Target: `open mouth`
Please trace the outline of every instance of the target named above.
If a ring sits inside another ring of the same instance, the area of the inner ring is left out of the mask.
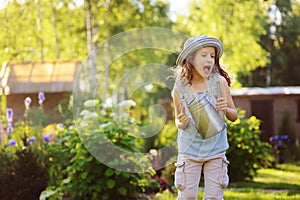
[[[203,70],[205,74],[209,74],[210,72],[211,67],[209,66],[205,66],[204,65]]]

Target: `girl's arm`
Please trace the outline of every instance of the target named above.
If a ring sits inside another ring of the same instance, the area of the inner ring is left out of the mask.
[[[184,107],[181,103],[179,95],[176,89],[175,88],[173,95],[173,100],[175,112],[175,124],[177,128],[182,129],[186,129],[189,123],[190,119],[185,113],[185,111]]]
[[[216,106],[218,110],[221,110],[225,112],[226,118],[233,122],[234,121],[238,118],[238,116],[230,91],[230,89],[225,78],[222,76],[220,76],[220,85],[222,96],[217,98],[217,102]]]

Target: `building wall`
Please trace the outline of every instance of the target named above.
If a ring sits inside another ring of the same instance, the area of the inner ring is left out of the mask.
[[[279,98],[276,98],[276,100],[274,106],[275,111],[277,114],[275,117],[275,123],[279,125],[281,121],[282,115],[285,110],[288,110],[291,115],[292,121],[296,123],[297,123],[297,106],[296,99],[292,97],[283,97]]]
[[[291,118],[294,123],[298,140],[300,140],[300,122],[298,118],[299,115],[297,106],[298,107],[297,103],[300,99],[300,95],[255,95],[251,96],[233,96],[233,99],[236,106],[246,111],[246,117],[250,117],[252,114],[251,101],[258,100],[272,100],[273,105],[274,121],[273,126],[274,134],[279,134],[278,132],[278,128],[281,122],[282,115],[285,109],[286,110],[287,109],[291,115]]]
[[[233,97],[233,101],[234,101],[236,107],[239,108],[240,108],[246,111],[245,116],[246,118],[247,116],[247,118],[251,116],[251,102],[248,98],[242,97]]]

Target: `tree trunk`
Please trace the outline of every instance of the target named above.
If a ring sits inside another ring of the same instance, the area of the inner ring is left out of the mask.
[[[42,24],[42,14],[40,6],[40,2],[41,1],[37,0],[37,4],[36,2],[37,7],[37,11],[38,15],[37,20],[37,32],[38,42],[40,46],[40,60],[43,61],[44,59],[44,42],[42,36],[41,38]]]
[[[93,50],[94,45],[92,39],[93,34],[92,21],[91,22],[92,16],[92,9],[91,0],[85,0],[84,3],[86,15],[86,24],[87,40],[88,56],[90,67],[90,92],[95,92],[96,80],[96,54]]]
[[[55,41],[55,42],[56,58],[59,59],[60,57],[59,42],[57,31],[57,26],[56,13],[55,6],[53,4],[53,0],[51,0],[52,17],[52,24],[54,33]]]

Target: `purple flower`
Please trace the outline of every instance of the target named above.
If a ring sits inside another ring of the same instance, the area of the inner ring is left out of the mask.
[[[45,101],[45,96],[43,92],[39,92],[38,95],[38,99],[41,101]]]
[[[6,113],[7,121],[12,122],[13,120],[13,109],[11,108],[7,108]]]
[[[35,143],[36,139],[35,136],[30,136],[27,142],[25,143],[28,145],[32,144],[30,143]]]
[[[16,141],[12,139],[10,139],[8,143],[9,146],[15,146],[16,145]]]
[[[39,103],[42,107],[42,105],[45,100],[45,96],[43,92],[39,92],[38,95]]]
[[[43,138],[43,140],[47,143],[48,143],[52,140],[51,139],[48,135],[44,135]]]
[[[30,136],[29,139],[30,142],[33,143],[37,140],[36,139],[35,136]]]

